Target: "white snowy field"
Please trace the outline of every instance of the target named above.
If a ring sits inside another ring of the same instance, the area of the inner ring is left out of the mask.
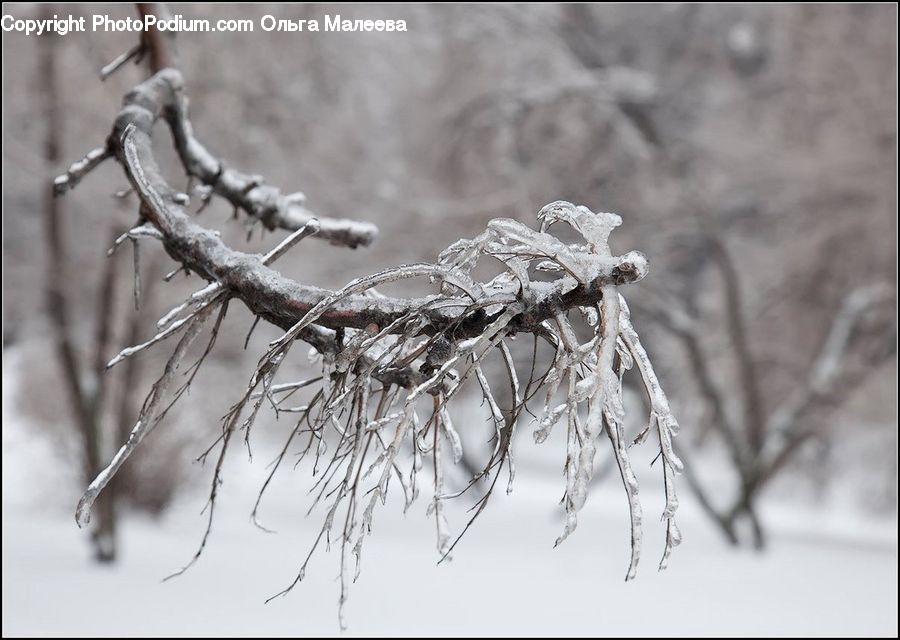
[[[627,535],[621,513],[612,503],[592,504],[572,538],[556,550],[550,547],[561,526],[540,502],[524,499],[531,487],[521,484],[518,497],[500,498],[446,565],[435,566],[432,523],[424,518],[424,503],[404,520],[389,509],[380,515],[364,553],[361,577],[351,590],[346,612],[350,635],[705,635],[858,635],[897,636],[897,545],[886,536],[882,539],[773,525],[772,549],[764,555],[730,549],[690,512],[681,517],[685,540],[666,573],[654,571],[660,538],[649,535],[642,570],[632,584],[622,582],[627,560]],[[293,576],[314,535],[314,519],[272,535],[257,531],[235,508],[223,511],[203,559],[182,577],[163,583],[159,579],[186,561],[195,548],[202,524],[195,510],[178,509],[158,525],[132,521],[124,528],[125,556],[116,568],[97,567],[88,560],[82,538],[70,515],[37,509],[3,509],[3,636],[268,635],[337,635],[338,553],[322,554],[313,562],[305,579],[290,594],[264,605],[264,599],[281,589]]]
[[[856,513],[771,505],[762,512],[771,532],[770,549],[764,554],[729,548],[711,528],[684,491],[679,519],[685,542],[674,552],[668,571],[655,571],[662,548],[662,526],[656,521],[663,503],[652,469],[641,472],[645,541],[637,581],[624,583],[628,554],[627,506],[614,477],[606,478],[592,495],[579,520],[578,530],[556,550],[551,546],[563,528],[558,503],[563,478],[547,472],[546,456],[560,454],[524,443],[514,494],[500,492],[454,553],[453,561],[436,566],[434,522],[426,517],[427,496],[420,497],[405,518],[396,502],[376,511],[373,532],[364,549],[361,578],[351,589],[346,609],[347,635],[518,635],[689,636],[820,635],[897,636],[897,520],[860,521]],[[264,472],[265,456],[256,456],[251,466],[240,453],[231,459],[211,540],[201,560],[183,576],[164,583],[160,579],[185,563],[196,549],[206,520],[199,513],[205,498],[199,490],[187,493],[160,522],[133,517],[123,524],[121,562],[112,568],[90,562],[84,533],[77,528],[71,511],[79,489],[53,464],[38,466],[35,459],[53,454],[3,403],[3,636],[304,636],[341,634],[337,617],[339,553],[318,551],[303,581],[287,596],[263,603],[290,582],[317,534],[323,512],[304,518],[308,472],[303,470],[281,476],[262,513],[262,520],[280,532],[271,535],[254,528],[247,518]],[[449,508],[450,525],[457,531],[465,524],[468,500]]]

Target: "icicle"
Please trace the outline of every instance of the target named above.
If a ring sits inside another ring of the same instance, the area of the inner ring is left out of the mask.
[[[451,445],[454,464],[459,463],[463,456],[463,451],[460,437],[458,433],[455,429],[450,418],[446,405],[445,403],[440,410],[441,423],[443,428],[444,433]]]
[[[564,469],[566,478],[566,491],[565,498],[566,524],[563,532],[554,543],[554,548],[565,540],[577,527],[577,508],[572,498],[575,491],[576,461],[578,454],[578,442],[580,437],[577,411],[577,407],[570,406],[568,411],[567,450],[566,460]],[[570,391],[574,389],[575,381],[574,376],[570,376]]]
[[[431,510],[434,514],[437,532],[437,549],[442,558],[446,557],[449,552],[451,541],[448,522],[444,513],[443,496],[443,469],[440,432],[442,420],[439,414],[436,419],[434,443],[433,447],[434,471],[434,481],[435,487]],[[438,406],[443,403],[443,394],[438,394],[435,398],[435,405]]]

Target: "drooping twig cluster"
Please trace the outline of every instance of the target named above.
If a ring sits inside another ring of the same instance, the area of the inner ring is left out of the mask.
[[[613,256],[607,240],[622,218],[560,201],[543,207],[538,231],[512,219],[495,219],[474,239],[456,241],[433,262],[404,265],[355,280],[336,292],[301,284],[282,276],[269,265],[299,241],[310,235],[351,247],[368,244],[376,236],[373,225],[316,217],[304,208],[302,195],[284,195],[258,177],[244,175],[214,158],[192,134],[180,72],[167,67],[128,93],[108,141],[54,182],[57,194],[64,193],[107,157],[117,159],[140,201],[139,221],[122,240],[158,240],[180,267],[211,282],[160,319],[156,336],[122,351],[108,363],[110,367],[168,338],[181,336],[162,374],[151,389],[128,440],[84,494],[75,515],[80,526],[88,523],[92,504],[107,483],[182,394],[213,347],[230,300],[239,299],[257,316],[285,330],[261,356],[243,395],[226,413],[219,438],[201,458],[217,450],[206,533],[191,565],[201,554],[210,533],[223,463],[235,433],[248,442],[255,419],[264,405],[297,420],[259,495],[253,514],[255,524],[262,495],[287,455],[313,460],[315,504],[323,504],[327,514],[311,551],[337,534],[341,551],[341,604],[346,600],[353,554],[358,565],[379,502],[384,503],[392,482],[400,487],[407,507],[416,499],[428,461],[434,493],[428,510],[435,517],[440,555],[445,558],[456,544],[445,515],[444,469],[462,456],[461,440],[447,410],[469,387],[478,391],[488,405],[495,430],[489,460],[469,486],[485,477],[488,487],[476,505],[474,520],[485,507],[505,466],[512,482],[514,433],[527,412],[534,416],[534,440],[542,442],[558,422],[565,424],[565,527],[557,544],[573,532],[587,497],[598,439],[606,434],[619,469],[630,509],[632,553],[626,579],[634,577],[641,550],[641,506],[627,448],[653,437],[660,447],[666,502],[663,518],[668,532],[660,568],[681,539],[674,518],[677,505],[673,481],[681,465],[671,446],[678,427],[618,289],[647,275],[647,259],[637,251]],[[190,197],[171,188],[162,176],[152,151],[151,132],[160,118],[167,123],[185,171],[200,183],[202,207],[215,193],[269,228],[284,228],[294,232],[265,257],[230,249],[215,232],[197,225],[188,209]],[[635,364],[651,402],[649,425],[630,443],[623,426],[622,375]],[[278,372],[299,339],[320,355],[321,374],[303,381],[280,382]],[[526,333],[555,353],[544,372],[532,359],[529,377],[521,380],[507,340]],[[381,296],[376,287],[411,278],[428,278],[437,292],[420,299]],[[485,370],[491,357],[502,362],[513,401],[510,409],[501,409]],[[189,346],[215,317],[207,346],[184,382],[172,391]],[[476,265],[489,260],[500,267],[500,274],[484,283],[473,276]],[[565,243],[550,231],[566,224],[581,236],[577,243]],[[294,407],[286,401],[302,390],[308,400]],[[589,338],[580,337],[575,324],[589,326]],[[305,562],[290,587],[303,578]]]

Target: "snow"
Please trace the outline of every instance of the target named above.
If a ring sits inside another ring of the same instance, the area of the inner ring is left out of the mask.
[[[700,635],[896,635],[896,544],[875,545],[825,536],[816,539],[775,533],[768,555],[730,551],[702,521],[682,516],[682,526],[690,532],[668,572],[646,571],[628,585],[621,580],[626,539],[620,516],[610,504],[583,511],[579,534],[554,551],[550,546],[558,523],[544,507],[530,508],[515,497],[498,500],[457,549],[453,562],[435,566],[432,524],[414,507],[406,521],[384,509],[368,542],[360,580],[351,587],[346,615],[350,634],[578,634],[629,635],[659,634]],[[72,519],[33,511],[3,510],[3,635],[337,635],[337,552],[315,558],[303,582],[285,597],[262,604],[292,578],[314,534],[315,520],[271,536],[259,531],[237,512],[222,513],[205,556],[186,575],[163,584],[160,579],[183,562],[195,546],[202,525],[195,510],[178,510],[159,525],[130,520],[125,527],[126,553],[120,565],[111,569],[93,565]],[[515,496],[524,496],[534,487],[519,485]]]
[[[565,434],[561,430],[540,447],[523,437],[517,449],[519,471],[513,496],[498,494],[454,551],[452,562],[436,563],[434,520],[426,517],[427,500],[416,501],[403,517],[403,500],[389,500],[375,518],[358,581],[350,586],[345,612],[349,635],[738,635],[897,635],[897,545],[895,520],[862,520],[855,514],[764,503],[762,514],[772,533],[767,553],[731,549],[709,525],[690,496],[682,496],[679,518],[684,540],[664,573],[643,565],[635,581],[623,582],[629,549],[628,506],[616,481],[593,486],[576,532],[562,546],[552,549],[564,516],[559,500],[566,484],[557,463]],[[303,580],[285,596],[263,603],[293,580],[321,525],[322,511],[303,519],[310,479],[303,469],[277,477],[261,508],[263,519],[280,533],[270,535],[254,527],[248,517],[265,474],[266,456],[256,455],[252,464],[238,454],[228,462],[211,540],[199,562],[179,579],[160,581],[194,554],[204,526],[202,490],[188,492],[160,522],[133,517],[122,523],[122,560],[114,567],[101,567],[90,561],[85,536],[74,523],[73,506],[80,490],[59,464],[35,466],[33,456],[52,453],[44,441],[3,402],[3,636],[74,635],[106,636],[161,635],[340,635],[338,615],[340,548],[316,551]],[[469,499],[442,500],[453,534],[466,523]],[[641,496],[647,508],[663,510],[666,495],[650,486]],[[645,533],[647,548],[664,549],[666,532],[653,527]],[[659,473],[635,457],[637,475]],[[4,374],[4,400],[10,400],[9,376]],[[196,471],[205,484],[210,469]]]

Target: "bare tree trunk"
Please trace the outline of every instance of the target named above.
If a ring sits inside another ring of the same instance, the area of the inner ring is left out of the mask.
[[[714,522],[716,523],[729,544],[735,547],[740,546],[740,539],[737,534],[734,520],[730,520],[722,517],[717,513],[714,518]]]
[[[43,200],[47,246],[46,299],[54,333],[54,345],[82,441],[82,463],[84,476],[90,480],[102,469],[101,408],[103,397],[103,383],[94,370],[94,379],[88,381],[72,339],[72,320],[65,292],[62,286],[67,268],[65,241],[66,234],[64,217],[61,213],[61,201],[48,189]],[[59,116],[59,99],[56,72],[56,34],[48,33],[44,38],[40,63],[47,128],[44,150],[48,171],[52,176],[61,156],[62,120]],[[97,521],[91,534],[94,558],[100,562],[112,562],[115,558],[115,514],[112,494],[99,505]],[[101,295],[101,315],[98,319],[97,346],[99,354],[109,337],[109,326],[115,270],[111,266],[106,270]],[[52,7],[45,9],[46,17],[52,17]]]
[[[755,506],[750,506],[747,510],[747,515],[752,527],[752,537],[754,548],[758,551],[762,551],[766,548],[767,542],[766,536]]]
[[[90,429],[94,435],[93,440],[102,460],[106,453],[101,450],[103,446],[103,409],[107,391],[108,379],[104,376],[106,358],[115,316],[115,294],[118,272],[110,258],[106,263],[99,291],[96,311],[94,355],[92,369],[86,374],[91,379],[87,400],[89,407]],[[116,530],[116,492],[115,487],[101,507],[102,512],[92,533],[95,557],[100,562],[115,562],[117,549]]]

